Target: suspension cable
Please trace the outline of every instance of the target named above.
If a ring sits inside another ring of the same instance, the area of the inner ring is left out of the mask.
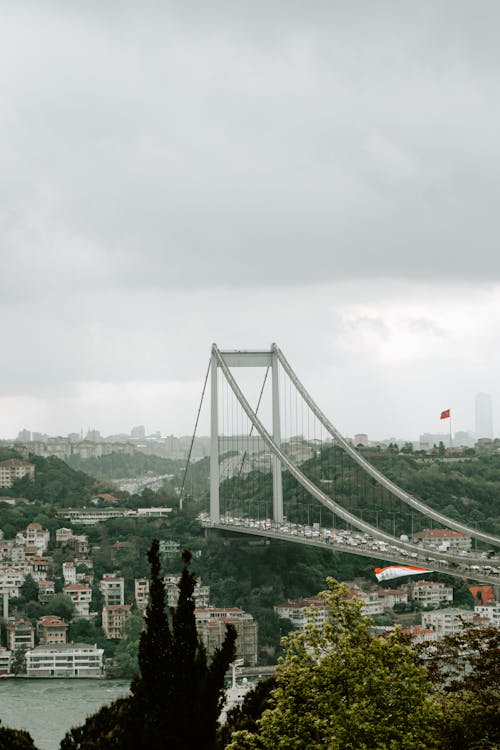
[[[209,362],[206,374],[201,397],[196,419],[193,433],[189,450],[179,496],[179,507],[182,511],[182,502],[184,487],[193,447],[195,438],[200,415],[204,397],[210,369],[211,363],[210,359]]]

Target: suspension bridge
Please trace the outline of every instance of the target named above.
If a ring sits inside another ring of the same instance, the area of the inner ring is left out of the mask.
[[[284,540],[447,573],[454,576],[500,585],[500,537],[449,517],[401,487],[339,432],[311,397],[276,344],[263,351],[222,351],[214,343],[203,394],[210,378],[210,505],[198,515],[204,527]],[[263,377],[253,378],[255,408],[234,373],[235,368],[242,372],[265,372]],[[439,535],[443,538],[440,545],[429,544]]]

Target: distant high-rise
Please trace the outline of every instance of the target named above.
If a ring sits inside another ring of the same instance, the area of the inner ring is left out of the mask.
[[[485,393],[477,393],[475,401],[475,426],[476,438],[493,438],[492,400],[490,395]]]
[[[135,426],[133,426],[129,435],[133,438],[140,439],[144,439],[145,437],[145,428],[143,425]]]

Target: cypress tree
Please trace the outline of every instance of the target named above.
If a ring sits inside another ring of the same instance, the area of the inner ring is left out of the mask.
[[[150,599],[145,618],[146,627],[141,636],[139,651],[140,675],[132,680],[131,696],[104,707],[81,726],[67,734],[61,745],[61,750],[137,750],[141,748],[152,750],[214,750],[218,717],[224,701],[224,677],[235,656],[236,630],[228,624],[224,644],[216,652],[209,666],[205,649],[197,635],[194,611],[195,607],[193,593],[197,578],[189,570],[191,554],[187,549],[183,553],[183,569],[179,584],[179,597],[177,607],[172,609],[169,618],[165,606],[165,587],[160,574],[159,541],[153,540],[148,555],[151,568]]]

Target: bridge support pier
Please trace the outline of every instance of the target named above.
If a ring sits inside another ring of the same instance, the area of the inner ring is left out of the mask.
[[[264,367],[271,368],[272,378],[272,431],[273,439],[277,445],[281,446],[279,383],[279,362],[277,354],[273,349],[269,351],[220,351],[214,343],[212,347],[211,362],[211,422],[210,445],[210,520],[216,524],[220,519],[219,474],[219,421],[218,398],[218,379],[219,357],[223,359],[224,363],[227,367]],[[273,453],[272,460],[273,490],[273,521],[280,523],[283,519],[283,502],[281,461]]]

